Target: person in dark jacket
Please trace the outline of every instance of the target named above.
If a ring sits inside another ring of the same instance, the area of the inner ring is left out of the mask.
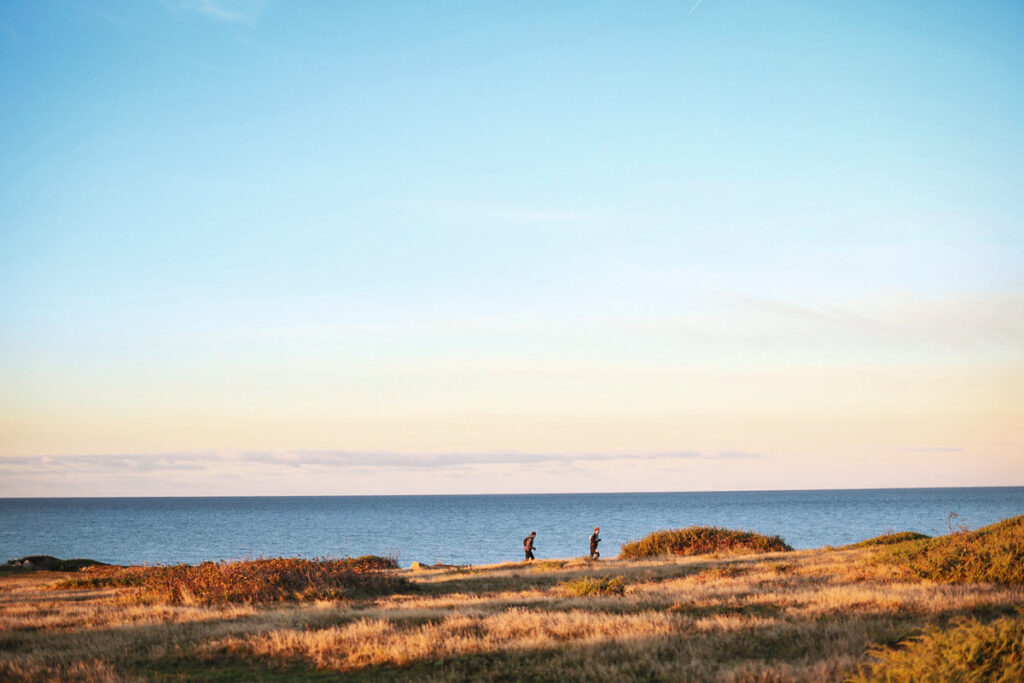
[[[525,556],[525,561],[535,560],[533,553],[534,547],[534,542],[536,535],[536,531],[531,531],[530,535],[523,540]]]
[[[595,526],[593,534],[589,538],[590,559],[599,559],[600,554],[597,548],[601,540],[599,536],[600,528]]]

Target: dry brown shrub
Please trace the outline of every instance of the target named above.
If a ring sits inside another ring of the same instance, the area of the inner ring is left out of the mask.
[[[206,562],[193,566],[187,565],[113,568],[90,572],[88,576],[70,578],[55,584],[58,589],[105,587],[126,587],[136,589],[131,595],[144,602],[160,602],[179,605],[206,605],[236,603],[252,603],[353,598],[388,594],[407,588],[408,581],[392,572],[397,566],[394,560],[372,556],[350,559],[323,559],[277,558],[232,562]]]

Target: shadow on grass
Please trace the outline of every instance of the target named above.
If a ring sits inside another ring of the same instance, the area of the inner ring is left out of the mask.
[[[655,583],[683,578],[710,570],[726,568],[735,577],[759,565],[783,564],[771,556],[753,556],[749,557],[719,557],[693,558],[677,563],[648,564],[621,560],[580,563],[569,561],[546,561],[551,567],[540,567],[534,564],[502,565],[498,567],[467,570],[458,568],[429,575],[409,577],[415,587],[415,592],[421,595],[438,596],[469,593],[488,594],[507,592],[546,591],[566,581],[586,578],[599,579],[608,575],[622,575],[627,583]],[[556,562],[561,563],[561,567],[553,567]]]
[[[330,672],[330,676],[355,681],[453,680],[506,681],[528,680],[545,681],[585,680],[647,681],[656,680],[709,680],[728,669],[747,666],[760,670],[808,664],[840,654],[853,659],[860,659],[871,642],[867,639],[847,643],[844,651],[837,638],[826,638],[828,645],[806,637],[799,624],[783,624],[715,634],[686,632],[646,637],[632,637],[594,643],[539,647],[513,648],[494,652],[421,659],[402,665],[376,665],[354,670]],[[251,680],[321,680],[325,673],[298,659],[275,663],[227,658],[207,663],[165,663],[157,668],[138,672],[143,675],[157,677],[179,672],[189,677],[206,678],[208,671],[226,671]],[[888,641],[898,641],[910,627],[909,622],[895,628],[880,616],[872,635]],[[837,618],[832,621],[832,631],[842,630],[845,620]],[[837,677],[852,672],[853,667],[846,666]]]
[[[71,632],[7,632],[0,637],[0,651],[17,654],[42,653],[55,661],[93,658],[95,642],[123,642],[118,657],[110,662],[119,675],[160,680],[324,680],[342,677],[347,680],[581,680],[631,680],[704,679],[723,669],[747,664],[767,669],[780,663],[798,665],[828,656],[840,647],[842,656],[860,658],[869,644],[893,644],[920,631],[927,623],[942,627],[957,617],[972,616],[984,621],[1017,613],[1013,604],[987,604],[970,609],[947,610],[926,615],[913,613],[865,615],[856,618],[864,627],[865,638],[841,646],[837,644],[851,617],[841,613],[815,620],[813,638],[809,638],[806,621],[782,621],[725,632],[707,633],[686,629],[673,634],[552,647],[510,648],[502,651],[414,661],[404,665],[380,665],[344,672],[319,670],[305,658],[270,660],[230,655],[197,658],[193,653],[203,642],[231,635],[242,636],[272,628],[321,629],[358,620],[360,612],[328,610],[290,615],[290,608],[203,622],[132,625]],[[737,616],[780,617],[781,609],[772,603],[758,602],[740,606],[677,607],[673,610],[690,617]],[[408,629],[435,619],[418,617],[392,620]],[[609,614],[618,612],[614,599],[594,606]]]

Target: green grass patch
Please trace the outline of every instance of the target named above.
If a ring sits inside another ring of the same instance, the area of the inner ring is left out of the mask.
[[[625,577],[620,575],[613,577],[607,576],[602,578],[584,577],[565,581],[558,584],[558,588],[566,595],[581,596],[614,595],[622,595],[625,590]]]
[[[1018,616],[998,619],[986,625],[973,619],[960,619],[949,629],[929,627],[920,635],[907,639],[895,647],[872,648],[869,652],[869,660],[850,680],[860,683],[879,681],[900,682],[925,681],[992,681],[1007,682],[1024,680],[1024,619]]]
[[[974,531],[962,531],[939,537],[899,544],[885,549],[875,556],[875,561],[899,565],[921,578],[947,582],[985,582],[1009,584],[1024,584],[1024,514]]]
[[[928,535],[910,531],[904,531],[885,534],[841,547],[844,548],[856,548],[891,545],[912,541],[926,540],[930,538]]]
[[[792,551],[793,549],[778,536],[765,536],[754,532],[729,530],[717,527],[692,527],[657,531],[638,541],[628,542],[621,547],[620,558],[631,559],[658,557],[669,555],[687,556],[717,553],[754,552],[769,552]]]

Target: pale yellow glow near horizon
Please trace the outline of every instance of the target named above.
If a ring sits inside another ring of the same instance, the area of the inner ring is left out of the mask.
[[[93,490],[230,491],[330,493],[506,490],[518,480],[508,473],[533,472],[548,490],[795,488],[945,484],[1024,484],[1024,362],[1015,344],[1021,325],[1007,315],[1019,309],[1020,298],[998,299],[1003,316],[958,303],[942,314],[920,307],[882,315],[877,325],[853,314],[798,315],[778,304],[706,316],[682,329],[627,320],[605,324],[526,325],[519,333],[540,343],[519,345],[487,329],[385,330],[354,341],[335,330],[316,342],[306,338],[241,354],[235,340],[216,345],[199,356],[89,358],[79,365],[50,364],[13,372],[0,398],[0,467],[10,470],[0,495],[74,488],[74,478],[7,467],[3,458],[124,455],[143,459],[168,453],[215,454],[209,462],[151,477],[123,472],[110,477],[77,473]],[[231,452],[285,453],[305,450],[416,454],[473,453],[479,465],[435,472],[237,463]],[[641,455],[686,451],[704,454],[694,460],[571,461],[576,454]],[[506,452],[558,456],[545,465],[487,465],[489,454]],[[722,452],[748,453],[759,457],[735,462],[713,457]],[[679,469],[679,479],[661,475]],[[377,336],[391,347],[374,346]]]
[[[325,449],[419,453],[444,452],[637,453],[681,450],[748,451],[788,459],[793,482],[800,482],[816,457],[851,458],[863,464],[874,458],[891,468],[904,456],[929,449],[953,449],[981,456],[1006,455],[1005,443],[1019,446],[1022,440],[1022,374],[1017,367],[996,365],[986,368],[808,369],[746,375],[704,373],[699,384],[687,383],[700,373],[663,373],[660,377],[622,373],[578,375],[557,394],[538,377],[539,391],[531,396],[529,382],[493,383],[490,401],[481,394],[474,406],[458,405],[441,388],[435,392],[420,384],[421,394],[398,404],[391,415],[372,400],[360,405],[359,397],[320,388],[284,401],[272,394],[250,396],[247,404],[219,400],[208,394],[190,406],[186,396],[164,395],[160,402],[123,405],[94,402],[39,414],[15,405],[4,411],[3,456],[75,454],[146,454],[187,451]],[[485,384],[493,375],[462,377],[463,386],[471,380]],[[416,386],[414,378],[406,378],[408,388]],[[425,409],[433,396],[435,410]],[[880,472],[877,485],[887,480]]]

